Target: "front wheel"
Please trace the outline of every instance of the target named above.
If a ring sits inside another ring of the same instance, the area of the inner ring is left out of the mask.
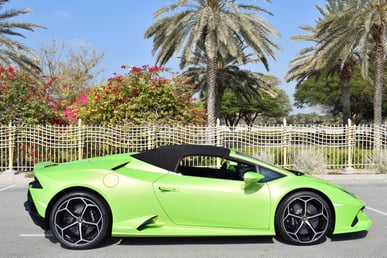
[[[324,240],[331,229],[332,221],[332,212],[327,202],[319,195],[313,192],[307,191],[300,192],[294,193],[284,199],[279,206],[277,211],[275,220],[276,224],[276,228],[278,235],[286,241],[293,244],[314,244]]]
[[[72,249],[85,249],[94,247],[102,241],[107,235],[110,221],[107,207],[104,201],[97,196],[87,192],[74,192],[68,193],[58,199],[51,210],[49,218],[50,227],[54,235],[63,246]]]

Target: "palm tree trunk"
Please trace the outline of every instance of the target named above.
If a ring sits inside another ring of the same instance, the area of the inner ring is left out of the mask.
[[[375,125],[380,126],[382,122],[382,100],[383,96],[384,74],[384,55],[383,42],[381,42],[376,44],[375,51],[376,55],[375,60],[375,71],[374,92],[374,121]]]
[[[374,121],[375,127],[374,140],[375,144],[374,147],[377,153],[379,152],[381,147],[381,132],[379,129],[382,123],[382,102],[383,96],[384,74],[384,49],[382,39],[376,43],[375,50],[375,70],[374,93]]]
[[[348,124],[348,120],[351,119],[351,111],[350,92],[350,84],[349,80],[346,80],[342,81],[342,100],[343,124],[346,125]]]
[[[216,86],[216,92],[215,109],[215,115],[216,119],[220,119],[221,115],[222,98],[224,94],[224,87],[222,85],[218,83]]]
[[[351,110],[350,89],[350,83],[353,73],[353,68],[354,64],[350,61],[346,61],[342,69],[338,69],[338,75],[340,79],[341,83],[342,96],[342,114],[343,124],[347,126],[349,119],[351,119]]]
[[[216,125],[216,77],[217,65],[216,67],[217,62],[216,57],[212,57],[214,58],[208,58],[207,65],[207,96],[207,114],[208,118],[207,119],[209,128],[210,127],[215,127]]]

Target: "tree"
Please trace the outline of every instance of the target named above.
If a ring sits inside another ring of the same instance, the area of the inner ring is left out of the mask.
[[[240,111],[240,103],[238,99],[235,95],[234,93],[229,90],[225,90],[223,98],[222,100],[221,115],[221,119],[223,119],[226,125],[227,126],[232,127],[236,127],[239,123],[242,118]]]
[[[300,28],[310,34],[304,35],[300,35],[292,37],[293,40],[300,41],[311,41],[314,45],[303,49],[299,52],[297,57],[290,62],[290,66],[291,68],[286,76],[287,81],[296,80],[298,85],[310,77],[314,77],[318,81],[322,75],[327,76],[339,76],[341,87],[340,97],[341,95],[341,107],[343,124],[346,124],[351,117],[350,83],[358,57],[355,48],[351,46],[341,49],[331,49],[327,51],[324,49],[327,43],[326,34],[330,34],[330,31],[321,31],[322,24],[326,23],[333,16],[342,12],[346,4],[342,1],[343,4],[337,4],[333,1],[328,1],[325,11],[320,6],[316,6],[322,15],[322,18],[319,18],[315,26],[300,26]]]
[[[310,76],[308,79],[298,84],[294,95],[295,99],[295,106],[301,108],[308,106],[319,106],[326,110],[329,113],[335,116],[341,112],[342,108],[340,80],[338,76],[329,76],[331,77],[322,76],[317,80],[314,76]],[[372,101],[373,97],[373,89],[371,80],[363,80],[359,67],[354,70],[351,81],[350,96],[350,101],[357,104],[352,106],[351,111],[351,118],[355,124],[359,124],[361,122],[372,121],[373,117],[373,105]],[[387,94],[384,94],[384,98],[386,105],[383,110],[387,115]],[[373,78],[372,73],[370,78]]]
[[[30,9],[25,8],[23,9],[14,9],[0,12],[0,67],[9,67],[17,65],[17,66],[33,73],[33,70],[38,69],[39,71],[39,67],[37,64],[37,56],[33,50],[16,41],[11,39],[11,37],[15,36],[24,38],[24,35],[16,30],[22,29],[23,30],[34,31],[35,28],[45,28],[43,26],[31,23],[21,22],[14,22],[10,20],[17,16],[31,12]],[[0,10],[2,10],[4,2],[5,4],[9,0],[0,0]]]
[[[253,50],[257,57],[264,65],[268,70],[268,57],[275,58],[275,54],[274,49],[280,49],[270,38],[271,35],[279,36],[277,31],[260,17],[255,13],[262,12],[272,15],[268,11],[258,6],[242,4],[236,4],[234,0],[177,0],[176,3],[167,6],[158,10],[154,15],[156,22],[151,25],[145,33],[146,38],[153,37],[153,54],[157,54],[156,63],[162,65],[166,64],[169,59],[174,55],[181,55],[180,67],[183,68],[191,64],[195,64],[195,58],[196,50],[200,44],[204,44],[204,48],[206,60],[207,78],[207,100],[208,126],[214,126],[216,122],[216,95],[217,86],[216,82],[217,74],[218,57],[219,55],[225,60],[228,55],[232,56],[239,63],[243,63],[243,51],[244,47],[248,47]],[[171,16],[161,17],[169,12]]]
[[[97,54],[95,50],[86,47],[82,47],[79,49],[68,48],[62,43],[59,47],[55,39],[50,45],[41,45],[39,50],[40,60],[40,66],[42,70],[41,76],[48,78],[55,78],[55,82],[53,90],[52,97],[61,102],[64,106],[72,104],[78,94],[85,91],[86,89],[97,86],[98,84],[97,80],[98,76],[104,70],[99,68],[99,65],[103,59],[105,53]]]
[[[382,121],[382,104],[384,81],[384,66],[386,51],[386,37],[387,33],[386,29],[387,21],[387,5],[385,0],[330,0],[328,6],[338,11],[328,13],[324,19],[318,24],[316,36],[322,43],[317,50],[316,55],[320,55],[328,63],[339,58],[341,67],[344,67],[347,62],[351,62],[353,58],[353,49],[359,53],[362,76],[368,79],[369,66],[371,59],[374,63],[372,69],[375,73],[374,86],[374,123],[379,126]]]
[[[204,124],[206,111],[202,108],[202,103],[195,101],[192,97],[192,87],[185,77],[172,75],[168,70],[155,66],[152,67],[144,66],[142,67],[129,67],[129,72],[124,75],[117,75],[110,79],[104,84],[94,89],[91,89],[87,95],[80,95],[75,104],[66,109],[66,117],[70,120],[76,122],[77,118],[81,118],[85,123],[94,124],[110,125],[119,124],[142,125],[153,124],[155,123],[165,125],[190,124]],[[168,72],[171,76],[171,78],[164,77]]]
[[[216,84],[217,82],[215,103],[216,109],[216,117],[220,119],[222,100],[225,90],[231,91],[241,101],[243,99],[247,101],[254,98],[261,98],[264,92],[273,96],[276,94],[274,87],[278,85],[279,81],[276,77],[265,75],[245,69],[241,69],[241,65],[233,57],[229,55],[224,60],[220,55],[217,59]],[[190,67],[182,74],[190,79],[195,88],[194,89],[196,93],[200,93],[202,99],[206,100],[207,92],[207,77],[206,60],[204,52],[202,47],[200,47],[196,55],[196,65]],[[244,55],[244,63],[253,63],[258,61],[251,58],[251,55]]]
[[[247,124],[245,125],[251,126],[255,124],[258,118],[265,120],[269,118],[278,118],[287,116],[291,109],[290,101],[287,95],[284,91],[277,88],[273,88],[276,94],[272,95],[265,92],[262,94],[260,98],[253,98],[249,100],[244,99],[240,99],[230,90],[226,90],[224,95],[222,108],[221,113],[221,117],[225,122],[227,126],[237,126],[241,119]]]

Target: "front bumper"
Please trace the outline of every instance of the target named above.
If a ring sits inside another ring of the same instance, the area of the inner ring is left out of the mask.
[[[353,233],[356,232],[364,231],[369,229],[372,223],[371,219],[370,219],[364,211],[364,207],[362,207],[352,218],[348,217],[346,219],[346,223],[337,223],[334,231],[333,234]]]

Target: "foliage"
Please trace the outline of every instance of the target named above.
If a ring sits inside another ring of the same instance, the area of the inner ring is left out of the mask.
[[[371,70],[375,73],[374,82],[374,98],[373,102],[374,120],[376,125],[380,125],[382,121],[382,104],[384,81],[384,67],[386,51],[386,26],[387,14],[386,10],[387,6],[385,0],[360,0],[356,1],[348,0],[344,1],[340,0],[331,0],[326,5],[325,18],[318,24],[316,36],[322,44],[319,45],[316,55],[322,56],[326,63],[335,64],[337,59],[341,68],[345,67],[347,63],[351,63],[353,59],[353,54],[354,50],[358,54],[361,67],[361,73],[364,78],[368,78],[368,74],[370,70],[370,64],[374,63]]]
[[[254,153],[252,156],[267,163],[271,164],[275,164],[275,157],[273,152],[266,149],[262,149],[259,153]]]
[[[271,40],[272,35],[279,36],[278,32],[262,18],[256,14],[262,12],[271,15],[271,13],[263,8],[255,5],[237,4],[233,1],[221,0],[208,1],[190,0],[179,0],[155,12],[154,17],[158,20],[145,31],[145,38],[153,37],[153,54],[157,53],[156,62],[162,66],[174,55],[181,55],[180,68],[197,64],[197,51],[200,45],[204,46],[204,50],[207,67],[207,96],[208,124],[213,127],[216,122],[217,73],[218,57],[226,61],[230,55],[238,63],[245,63],[243,51],[247,48],[251,49],[259,60],[263,63],[268,70],[268,57],[275,58],[274,50],[280,48]]]
[[[19,30],[23,30],[32,31],[36,28],[44,28],[43,26],[35,24],[23,22],[15,22],[11,20],[15,17],[32,11],[29,9],[26,8],[22,9],[13,9],[0,12],[0,67],[17,66],[33,74],[34,70],[39,69],[36,63],[37,57],[33,50],[16,41],[10,38],[15,36],[24,38],[24,35],[19,32]],[[3,9],[3,4],[8,1],[4,0],[0,0],[0,10]]]
[[[380,150],[378,151],[372,155],[368,156],[368,162],[376,164],[376,167],[379,173],[387,174],[387,150]]]
[[[138,125],[158,123],[159,124],[203,124],[205,121],[205,111],[202,107],[202,103],[192,99],[192,86],[187,83],[187,78],[174,75],[165,69],[155,66],[152,67],[144,66],[142,67],[128,67],[129,72],[124,75],[115,75],[115,77],[108,79],[107,83],[89,91],[88,95],[81,95],[77,100],[75,104],[67,108],[66,113],[67,118],[74,121],[80,117],[85,123],[92,124],[112,125],[115,124],[131,124]],[[167,78],[162,75],[171,75],[171,78]]]
[[[224,120],[225,124],[230,127],[237,126],[242,118],[240,114],[241,104],[236,96],[230,90],[226,90],[223,97],[222,101],[221,112],[221,119]]]
[[[265,120],[272,117],[286,117],[291,109],[289,100],[285,92],[277,88],[273,87],[272,89],[273,95],[269,94],[265,92],[261,93],[260,97],[254,97],[246,99],[238,97],[230,91],[226,89],[224,96],[221,111],[221,117],[225,122],[227,126],[237,126],[241,119],[249,126],[254,125],[258,118]]]
[[[295,99],[295,106],[301,108],[307,106],[320,106],[333,116],[341,113],[342,109],[340,82],[337,76],[325,77],[327,76],[321,76],[318,78],[312,76],[296,86],[296,90],[294,95]],[[350,85],[350,99],[351,103],[356,103],[356,105],[351,105],[351,117],[355,124],[362,122],[371,121],[373,117],[373,106],[372,102],[373,98],[373,87],[371,82],[362,78],[359,69],[355,69]],[[384,113],[387,114],[387,104],[383,108]],[[387,95],[385,92],[383,99],[387,101]]]
[[[341,117],[337,116],[329,115],[322,115],[315,112],[309,114],[305,114],[301,113],[291,115],[286,118],[289,124],[303,124],[308,125],[306,124],[313,125],[321,125],[319,124],[328,125],[342,125],[342,121]]]
[[[323,152],[319,151],[315,151],[311,149],[307,150],[303,150],[295,154],[293,168],[296,170],[311,174],[323,174],[327,173],[326,168],[327,170],[327,163],[326,156]]]
[[[273,97],[278,93],[275,87],[280,84],[280,80],[274,76],[266,75],[256,72],[251,71],[246,69],[242,69],[242,63],[238,63],[235,58],[229,55],[224,60],[219,53],[217,60],[217,68],[216,81],[217,85],[216,89],[215,108],[216,118],[222,118],[222,111],[223,97],[226,91],[232,92],[239,100],[249,101],[254,98],[262,99],[263,95]],[[195,86],[195,92],[200,93],[201,98],[205,100],[208,93],[207,90],[207,66],[204,48],[201,44],[197,51],[196,64],[182,73],[189,78]],[[243,54],[244,63],[253,63],[258,61],[253,59],[251,54]]]
[[[324,37],[325,35],[321,31],[321,25],[332,16],[342,11],[341,7],[336,6],[331,0],[326,6],[326,11],[317,6],[323,17],[318,19],[314,27],[310,26],[301,26],[300,28],[309,34],[294,36],[293,39],[296,40],[309,41],[313,43],[313,46],[302,49],[298,54],[298,56],[290,62],[290,69],[286,77],[287,81],[296,80],[298,84],[300,84],[312,77],[317,80],[322,76],[332,76],[336,75],[339,79],[340,85],[338,97],[340,95],[341,108],[343,124],[346,124],[351,115],[350,88],[350,82],[352,78],[354,67],[358,58],[357,54],[352,46],[344,49],[334,49],[337,51],[324,52],[324,48],[326,44],[329,44]],[[343,61],[343,56],[347,54],[347,58]]]
[[[0,66],[0,123],[6,123],[10,122],[17,123],[52,123],[59,122],[58,117],[60,111],[61,105],[60,103],[51,98],[52,88],[55,78],[45,82],[32,75],[28,72],[23,70],[18,71],[11,67],[5,69]]]
[[[313,42],[313,46],[302,49],[297,57],[290,64],[291,68],[287,75],[287,80],[297,80],[299,84],[311,76],[328,75],[336,74],[340,77],[341,87],[343,121],[345,124],[351,116],[350,85],[349,86],[356,63],[360,64],[362,77],[368,80],[368,74],[370,70],[374,72],[373,110],[375,123],[380,125],[382,116],[383,80],[385,56],[386,26],[387,15],[385,0],[361,0],[357,1],[349,0],[334,0],[326,2],[325,9],[318,6],[317,7],[323,17],[319,19],[314,27],[310,26],[306,26],[300,27],[310,33],[306,35],[293,37],[293,39]],[[374,66],[370,69],[369,64],[374,62]]]

